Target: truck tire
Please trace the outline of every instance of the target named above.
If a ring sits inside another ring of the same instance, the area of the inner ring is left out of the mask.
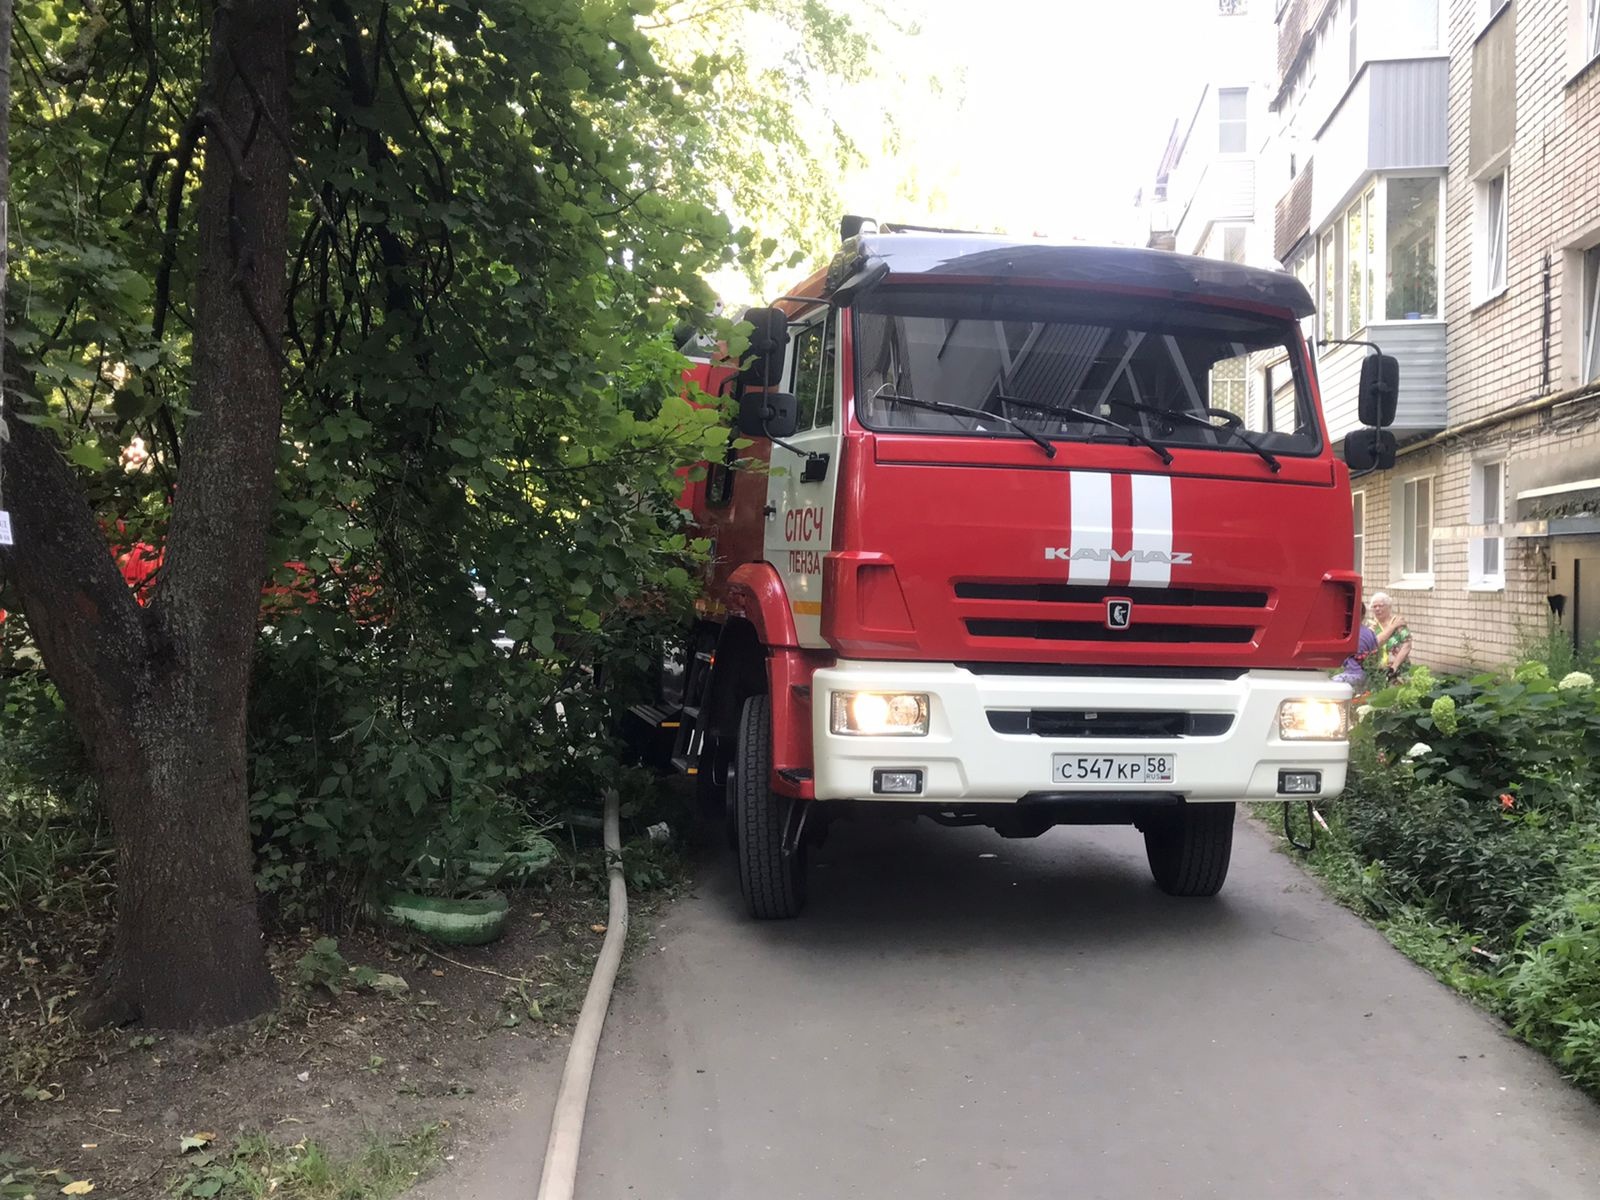
[[[783,844],[791,800],[774,793],[769,786],[772,749],[770,698],[760,694],[744,700],[730,783],[734,805],[736,845],[741,891],[752,916],[759,920],[787,919],[799,915],[804,905],[805,846],[799,844],[786,856]]]
[[[1235,805],[1231,803],[1185,804],[1174,813],[1163,813],[1143,827],[1149,865],[1156,884],[1168,895],[1184,897],[1208,897],[1216,895],[1224,884],[1229,869],[1235,817]]]

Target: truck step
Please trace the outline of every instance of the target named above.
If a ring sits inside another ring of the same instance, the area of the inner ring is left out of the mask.
[[[662,705],[638,704],[630,707],[629,713],[652,728],[675,728],[680,722],[680,715],[687,710]]]

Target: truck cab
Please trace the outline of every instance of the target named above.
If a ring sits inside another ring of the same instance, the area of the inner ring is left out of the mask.
[[[706,469],[684,498],[713,547],[699,613],[658,701],[635,711],[673,737],[673,758],[727,822],[746,902],[756,918],[793,917],[804,905],[807,849],[836,818],[872,808],[1029,838],[1060,824],[1127,824],[1142,832],[1155,882],[1171,895],[1213,896],[1226,879],[1237,801],[1331,799],[1345,786],[1350,688],[1328,676],[1355,648],[1362,603],[1351,559],[1350,471],[1330,447],[1302,325],[1313,302],[1293,276],[1167,252],[930,233],[864,233],[848,239],[832,263],[768,309],[751,310],[751,354],[728,376],[746,446]]]

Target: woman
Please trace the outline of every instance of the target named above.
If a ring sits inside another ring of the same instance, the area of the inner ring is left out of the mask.
[[[1362,623],[1359,628],[1357,652],[1347,658],[1335,679],[1349,683],[1358,696],[1367,691],[1366,661],[1379,649],[1377,635],[1369,620],[1369,615],[1364,607]]]
[[[1372,626],[1377,639],[1380,665],[1386,669],[1392,682],[1406,669],[1412,650],[1413,640],[1404,619],[1394,609],[1393,603],[1387,592],[1378,592],[1371,598]]]

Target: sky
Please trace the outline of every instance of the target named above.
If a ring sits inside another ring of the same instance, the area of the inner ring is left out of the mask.
[[[846,208],[890,220],[998,228],[1012,234],[1106,241],[1134,237],[1133,196],[1152,179],[1175,116],[1191,110],[1198,96],[1195,31],[1216,0],[899,0],[892,11],[921,25],[921,36],[902,42],[906,70],[933,76],[961,98],[952,119],[950,99],[933,100],[925,90],[899,89],[884,98],[906,135],[906,144],[895,158],[883,158],[846,184]],[[908,178],[927,211],[901,212],[907,201],[895,193]]]

